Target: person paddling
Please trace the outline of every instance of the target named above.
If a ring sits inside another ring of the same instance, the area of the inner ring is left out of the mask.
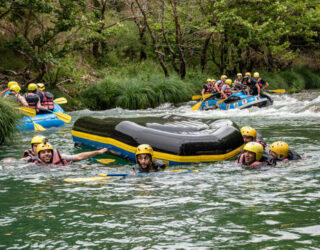
[[[153,150],[151,146],[147,144],[142,144],[137,147],[136,152],[136,164],[134,168],[133,167],[133,171],[138,173],[145,172],[143,173],[153,172],[164,171],[166,167],[166,166],[163,162],[159,160],[153,161]]]
[[[256,73],[255,71],[254,76],[252,79],[252,82],[259,85],[259,91],[260,91],[259,93],[261,97],[265,97],[269,99],[268,100],[272,103],[273,103],[273,101],[271,97],[263,92],[263,90],[269,86],[269,83],[264,80],[261,77],[260,79],[260,75],[257,71]]]
[[[23,106],[26,107],[28,107],[28,104],[24,97],[19,94],[19,93],[21,90],[20,86],[18,85],[12,85],[10,88],[10,93],[5,96],[4,97],[4,98],[13,99],[15,100]]]
[[[303,158],[298,154],[298,153],[291,149],[287,143],[282,141],[277,141],[273,143],[272,143],[269,148],[269,155],[272,156],[273,159],[277,161],[286,161],[299,160]]]
[[[42,83],[37,83],[38,88],[37,93],[40,99],[40,103],[45,109],[53,111],[54,109],[54,95],[51,93],[47,91],[43,91],[45,90],[45,85]],[[46,113],[48,112],[44,110],[40,110],[40,113]]]
[[[10,94],[10,90],[11,86],[15,85],[19,85],[18,82],[14,81],[9,81],[8,84],[8,88],[0,92],[0,94],[3,94],[3,98],[4,97],[9,94]]]
[[[24,96],[27,102],[29,107],[35,109],[38,114],[40,113],[40,109],[41,109],[45,108],[41,105],[40,101],[40,97],[37,95],[38,87],[35,83],[30,83],[28,86],[28,91]]]
[[[74,162],[85,160],[94,156],[99,155],[105,154],[108,150],[105,148],[98,150],[89,152],[85,152],[74,155],[67,155],[61,154],[58,150],[53,148],[53,147],[50,143],[46,142],[38,145],[37,148],[36,153],[36,157],[32,162],[38,165],[44,166],[53,165],[57,165],[61,166],[70,165]]]
[[[264,151],[263,147],[260,143],[254,142],[250,142],[245,145],[243,151],[244,152],[240,154],[237,161],[239,165],[244,166],[242,167],[256,168],[265,166],[270,165],[275,165],[275,161],[267,154],[264,155]]]

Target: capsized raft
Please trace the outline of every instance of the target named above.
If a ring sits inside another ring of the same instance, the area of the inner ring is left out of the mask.
[[[256,95],[252,96],[249,96],[240,92],[236,92],[238,93],[233,93],[231,99],[229,96],[229,100],[225,102],[223,102],[217,105],[217,103],[222,99],[214,99],[214,97],[212,97],[212,99],[208,98],[207,100],[203,102],[200,108],[205,110],[212,109],[216,109],[216,108],[224,110],[235,109],[237,108],[242,109],[249,108],[253,106],[262,107],[268,106],[272,104],[268,98],[260,96],[260,97]]]
[[[18,126],[18,127],[21,131],[28,130],[33,130],[34,128],[33,122],[39,124],[45,128],[54,127],[56,127],[64,125],[64,122],[58,118],[55,114],[51,113],[47,113],[45,114],[37,114],[35,117],[25,116],[23,118]],[[66,112],[63,110],[59,104],[54,104],[54,108],[53,112],[57,112],[64,113]]]
[[[113,118],[101,119],[90,117],[83,117],[78,119],[74,124],[72,131],[73,140],[77,144],[97,148],[108,148],[109,152],[130,161],[135,162],[135,151],[137,146],[141,144],[150,144],[154,150],[154,159],[158,159],[164,161],[168,166],[206,162],[212,162],[226,160],[235,156],[240,153],[244,144],[243,139],[239,130],[233,122],[229,120],[216,120],[218,121],[200,119],[194,120],[182,117],[173,116],[163,118],[155,117],[133,118],[127,119]]]

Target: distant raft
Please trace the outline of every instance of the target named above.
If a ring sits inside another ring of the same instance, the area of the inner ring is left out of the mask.
[[[47,113],[45,114],[38,114],[34,117],[24,116],[22,120],[20,122],[18,126],[19,130],[23,131],[26,130],[33,130],[34,126],[33,122],[35,122],[45,128],[56,127],[64,125],[64,122],[58,118],[55,114],[51,113]],[[65,112],[59,104],[54,104],[54,108],[53,112],[60,113],[65,113]]]
[[[73,126],[72,133],[73,139],[76,144],[97,148],[107,147],[110,153],[130,161],[135,162],[135,150],[138,145],[143,144],[150,144],[154,150],[154,159],[161,160],[170,166],[197,163],[203,163],[227,160],[239,154],[244,145],[243,139],[239,130],[230,120],[218,120],[216,121],[199,119],[193,120],[176,116],[162,118],[156,117],[133,118],[127,119],[113,118],[101,119],[90,117],[83,117],[78,119]]]
[[[222,99],[214,99],[214,95],[212,98],[209,98],[203,102],[200,108],[204,110],[213,109],[223,109],[221,110],[237,109],[235,108],[242,109],[249,108],[254,106],[261,107],[272,105],[272,103],[268,98],[260,96],[255,95],[253,96],[249,96],[240,92],[236,93],[233,93],[231,97],[228,98],[228,100],[217,104]]]

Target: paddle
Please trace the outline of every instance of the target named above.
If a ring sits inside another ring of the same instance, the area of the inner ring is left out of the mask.
[[[286,90],[284,89],[275,89],[273,90],[263,89],[263,91],[268,92],[274,93],[278,93],[282,94],[286,93]]]
[[[67,99],[64,97],[59,97],[61,98],[56,98],[53,102],[57,104],[66,104],[67,103]]]
[[[219,108],[219,104],[223,102],[229,98],[227,98],[219,100],[216,104],[216,107]]]
[[[197,103],[191,108],[193,110],[191,111],[195,111],[199,109],[202,104],[208,97],[204,98],[203,99],[203,100]],[[212,94],[211,93],[209,97],[219,94],[217,91],[216,93]]]
[[[74,178],[66,178],[65,181],[70,183],[83,182],[89,182],[91,181],[96,182],[109,179],[112,177],[107,176],[105,177],[90,177]]]
[[[115,160],[115,159],[96,159],[97,162],[104,164],[108,164],[116,161]]]
[[[203,96],[201,95],[194,95],[192,96],[192,100],[200,100],[202,98],[207,98],[213,95],[214,94],[208,93],[210,94],[204,94]]]
[[[69,123],[71,120],[72,119],[70,115],[64,113],[58,112],[54,112],[50,110],[46,109],[40,108],[40,110],[46,111],[54,114],[61,120],[66,123]]]
[[[46,129],[42,126],[39,124],[38,124],[32,120],[29,116],[27,116],[29,120],[33,123],[34,127],[34,130],[37,131],[45,131]]]
[[[170,173],[189,173],[193,172],[193,170],[183,169],[177,169],[175,170],[171,170],[155,172],[150,172],[132,173],[119,173],[103,174],[99,174],[100,177],[104,177],[111,176],[115,177],[116,176],[125,176],[138,175],[153,174]],[[195,172],[197,172],[196,170]]]
[[[9,88],[6,89],[0,92],[0,94],[4,94],[5,92],[9,91]]]
[[[36,115],[36,111],[34,109],[26,107],[18,107],[15,109],[17,109],[22,113],[27,116],[35,117]]]

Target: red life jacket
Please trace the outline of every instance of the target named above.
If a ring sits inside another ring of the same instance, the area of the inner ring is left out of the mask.
[[[40,99],[38,95],[33,93],[26,93],[24,96],[28,104],[28,107],[31,108],[35,109],[38,114],[39,110],[37,106],[38,103]]]
[[[54,104],[53,100],[54,102],[53,95],[51,93],[43,91],[40,91],[42,92],[38,92],[42,94],[43,98],[41,102],[41,105],[47,109],[52,110],[54,109]]]
[[[249,165],[246,164],[245,161],[244,157],[244,153],[242,153],[238,158],[238,162],[237,160],[238,164],[239,164],[243,166],[247,166],[254,168],[261,166],[267,165],[266,164],[266,162],[264,162],[256,161]]]
[[[225,83],[225,84],[222,85],[221,90],[223,86],[226,86],[226,89],[223,90],[226,95],[229,96],[232,94],[231,89],[229,85]]]
[[[45,166],[50,165],[54,165],[65,166],[69,164],[66,160],[64,160],[58,150],[54,149],[53,150],[53,154],[51,163],[46,163],[43,161],[38,157],[33,161],[35,163],[39,165]]]
[[[31,150],[33,149],[27,149],[29,150],[25,150],[23,154],[23,157],[35,157],[35,155],[33,151]]]

